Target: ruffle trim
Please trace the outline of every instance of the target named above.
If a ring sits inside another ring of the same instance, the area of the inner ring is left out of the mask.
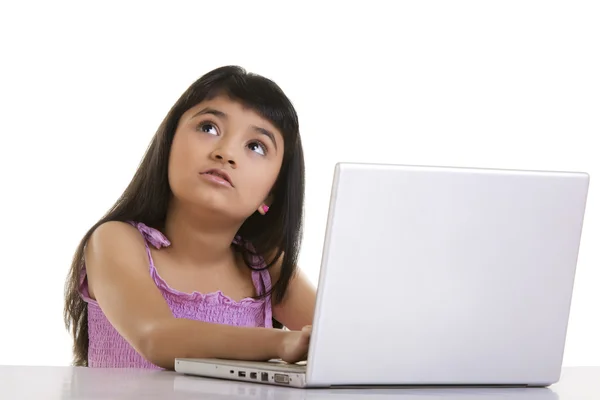
[[[150,270],[150,274],[157,286],[163,291],[169,293],[187,301],[207,303],[209,304],[230,305],[245,305],[262,307],[264,300],[259,300],[248,297],[237,301],[224,294],[221,290],[204,294],[196,291],[189,293],[180,291],[170,287],[160,275],[153,265]],[[257,272],[251,272],[254,274]]]

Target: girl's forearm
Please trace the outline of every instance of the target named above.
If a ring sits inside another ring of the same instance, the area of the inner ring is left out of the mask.
[[[264,361],[280,357],[280,352],[286,332],[278,329],[249,327],[242,327],[202,322],[188,319],[172,318],[150,328],[140,346],[139,352],[149,361],[158,366],[167,369],[174,369],[174,358],[210,358],[233,359],[253,361]]]

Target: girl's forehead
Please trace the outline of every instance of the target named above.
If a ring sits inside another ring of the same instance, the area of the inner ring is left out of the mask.
[[[226,96],[221,95],[219,96],[205,100],[188,109],[185,114],[192,115],[206,108],[225,114],[225,117],[230,117],[241,114],[250,115],[254,116],[259,119],[263,120],[267,123],[271,122],[264,118],[260,114],[239,100],[232,99]]]

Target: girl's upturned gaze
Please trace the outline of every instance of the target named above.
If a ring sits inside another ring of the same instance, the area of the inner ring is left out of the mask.
[[[313,315],[315,290],[296,266],[301,239],[304,191],[304,162],[297,115],[290,101],[274,82],[236,67],[222,67],[204,75],[186,90],[162,122],[129,186],[104,217],[85,234],[75,254],[66,286],[65,323],[74,336],[74,365],[95,367],[173,368],[175,357],[263,360],[279,358],[292,363],[306,359]],[[284,325],[290,330],[271,329]]]

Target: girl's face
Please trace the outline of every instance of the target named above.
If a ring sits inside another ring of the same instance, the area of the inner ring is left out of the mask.
[[[182,115],[175,133],[170,154],[168,176],[171,189],[178,202],[226,215],[241,222],[256,211],[263,213],[262,204],[270,205],[269,194],[278,176],[283,161],[284,143],[282,134],[268,121],[255,112],[224,96],[202,102]]]

